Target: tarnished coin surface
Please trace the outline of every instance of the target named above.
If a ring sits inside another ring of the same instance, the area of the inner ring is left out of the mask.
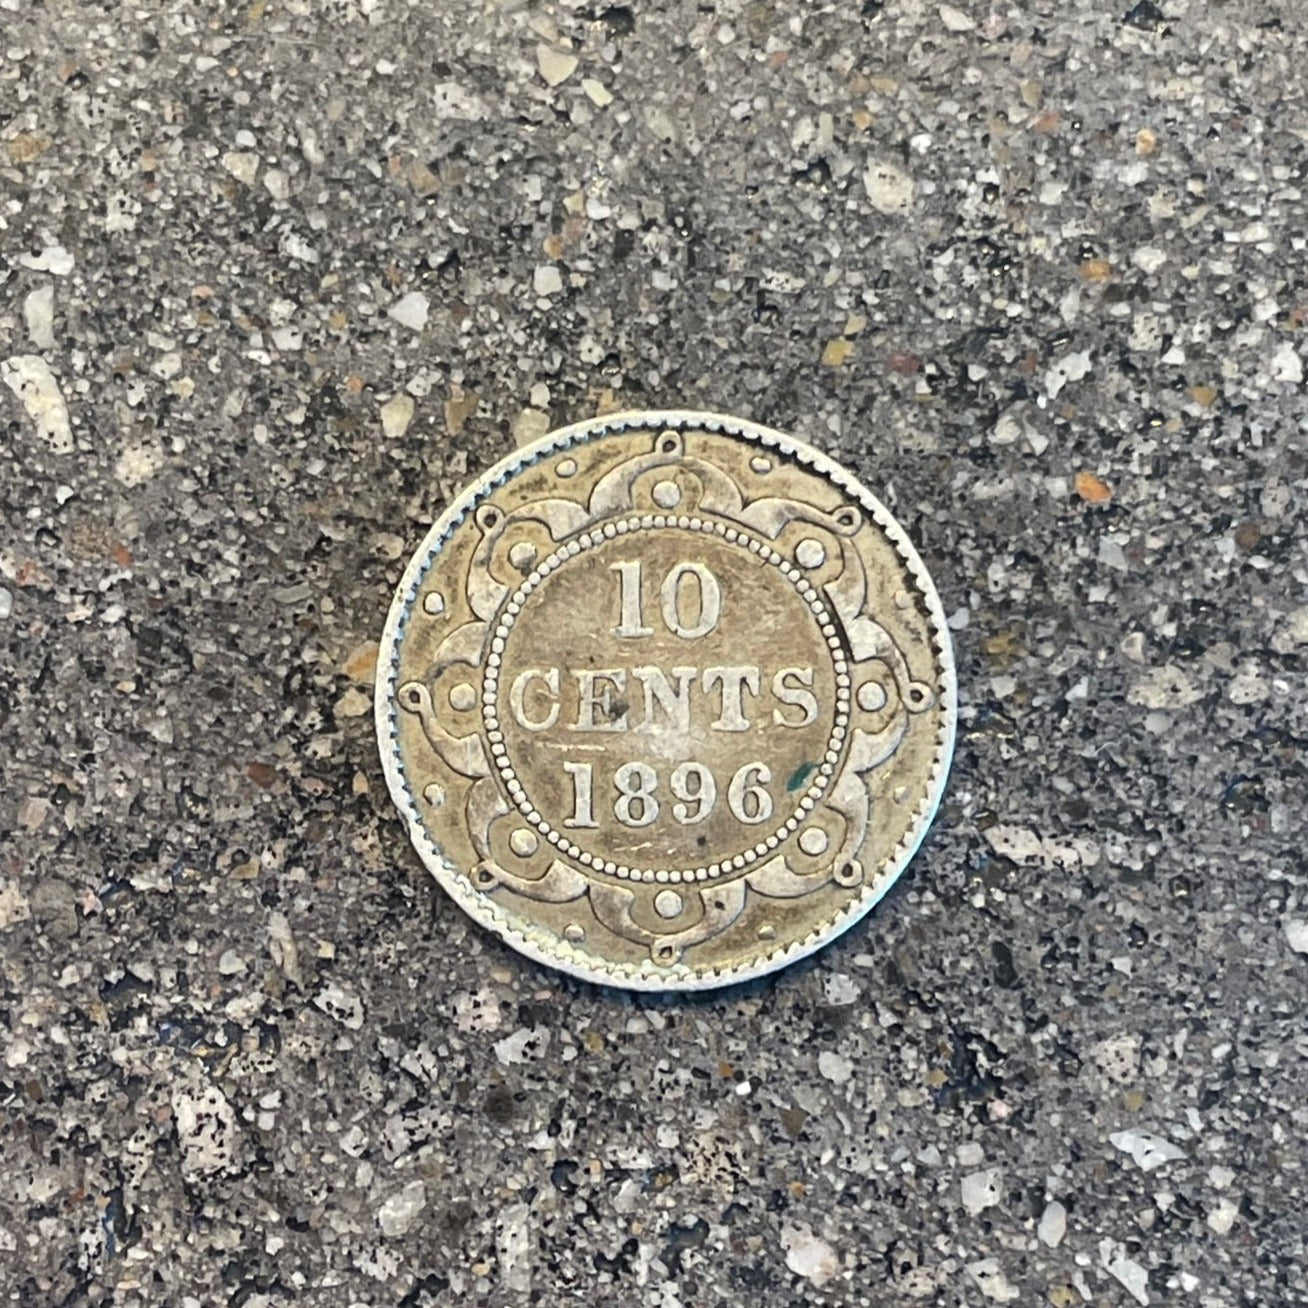
[[[461,494],[434,526],[402,577],[379,651],[376,717],[384,771],[418,853],[439,882],[469,914],[528,956],[590,980],[637,989],[700,989],[753,978],[809,954],[860,919],[888,889],[917,848],[941,798],[956,733],[955,668],[941,604],[918,555],[886,509],[844,469],[800,441],[748,422],[689,411],[619,414],[566,428],[512,454]]]

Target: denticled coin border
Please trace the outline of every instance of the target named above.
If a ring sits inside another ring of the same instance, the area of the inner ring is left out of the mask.
[[[710,880],[741,871],[775,850],[792,835],[828,788],[844,745],[849,717],[849,668],[829,610],[803,572],[777,551],[741,528],[687,514],[649,513],[608,523],[586,532],[542,560],[524,580],[506,604],[486,655],[482,696],[484,722],[493,761],[514,803],[529,823],[566,856],[592,870],[624,880],[676,884]],[[787,819],[749,849],[726,860],[693,868],[635,868],[609,860],[597,859],[550,825],[532,804],[508,759],[506,747],[498,738],[497,686],[500,657],[495,642],[505,643],[527,596],[562,562],[617,536],[668,528],[704,533],[741,546],[778,569],[813,614],[832,660],[836,692],[833,722],[816,781],[799,799]]]
[[[643,990],[708,989],[761,976],[810,954],[859,921],[888,891],[920,844],[941,800],[953,751],[957,716],[956,676],[952,648],[942,606],[920,557],[893,517],[871,493],[837,463],[792,437],[747,421],[691,411],[628,412],[571,425],[509,455],[461,493],[431,529],[401,578],[381,640],[375,714],[384,771],[394,800],[404,816],[412,842],[430,871],[466,912],[530,958],[583,979]],[[756,444],[816,473],[858,503],[895,550],[924,607],[933,632],[933,649],[939,676],[939,721],[928,783],[896,846],[847,907],[814,925],[805,937],[740,963],[701,970],[684,963],[664,968],[647,959],[638,964],[611,963],[542,930],[523,929],[520,919],[474,888],[464,871],[447,861],[426,829],[399,750],[396,690],[400,649],[421,584],[446,541],[476,506],[507,480],[538,461],[578,445],[625,431],[720,433]]]

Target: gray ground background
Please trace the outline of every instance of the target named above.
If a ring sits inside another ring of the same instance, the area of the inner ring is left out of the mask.
[[[0,0],[0,506],[0,1299],[25,1305],[820,1304],[1304,1304],[1308,889],[1303,858],[1308,236],[1305,195],[1307,19],[1295,3],[926,3],[307,3],[93,5]],[[611,407],[712,407],[787,428],[843,458],[888,501],[923,549],[955,626],[965,709],[951,792],[927,847],[875,916],[807,966],[701,1001],[633,999],[560,980],[468,925],[420,871],[384,790],[368,714],[368,657],[404,561],[450,493],[528,434]]]

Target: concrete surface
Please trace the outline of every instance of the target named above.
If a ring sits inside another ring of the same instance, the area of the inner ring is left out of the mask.
[[[400,0],[106,5],[0,0],[0,505],[0,1109],[0,1302],[29,1305],[816,1304],[1304,1304],[1308,889],[1303,858],[1306,608],[1306,22],[1292,0],[972,3],[403,4]],[[696,1001],[638,1000],[566,982],[525,962],[466,922],[420,870],[383,787],[368,712],[371,650],[405,559],[450,493],[521,438],[608,407],[718,408],[788,429],[848,461],[914,534],[953,616],[965,709],[953,783],[932,840],[873,918],[810,964],[748,989]]]

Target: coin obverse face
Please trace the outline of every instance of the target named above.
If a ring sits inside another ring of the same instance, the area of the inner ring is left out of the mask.
[[[626,413],[573,425],[514,453],[462,493],[434,526],[404,574],[385,631],[378,662],[376,717],[385,775],[420,856],[441,885],[473,917],[529,957],[595,982],[646,990],[709,988],[758,976],[807,955],[858,921],[886,892],[917,848],[941,798],[955,735],[956,689],[951,645],[940,602],[917,553],[883,505],[837,464],[797,440],[745,421],[691,412]]]

